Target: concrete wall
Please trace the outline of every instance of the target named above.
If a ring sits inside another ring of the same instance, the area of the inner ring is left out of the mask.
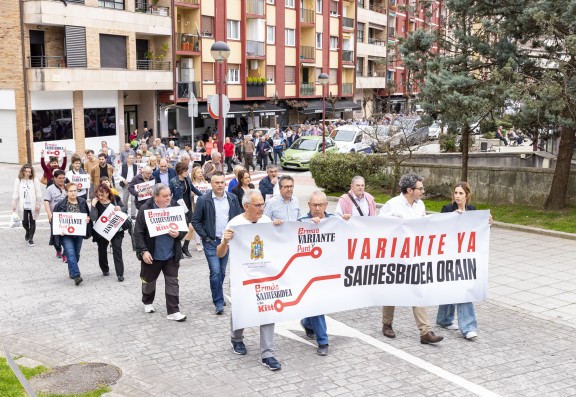
[[[533,152],[529,149],[524,153],[469,153],[469,166],[491,166],[509,168],[555,168],[555,157],[547,153]],[[461,153],[442,153],[440,154],[415,154],[409,161],[412,163],[425,163],[436,164],[457,165],[461,165]]]
[[[473,193],[474,201],[496,204],[522,204],[535,207],[543,205],[549,192],[554,170],[548,169],[469,166],[468,181],[471,185]],[[441,185],[452,186],[460,180],[461,165],[451,165],[412,163],[401,165],[402,173],[413,172],[425,177],[424,186],[428,188],[436,187]],[[570,205],[576,205],[576,171],[571,171],[566,201]]]

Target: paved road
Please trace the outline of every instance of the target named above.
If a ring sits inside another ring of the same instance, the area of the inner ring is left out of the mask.
[[[162,282],[159,283],[155,314],[144,314],[140,298],[139,266],[125,238],[126,282],[118,283],[114,277],[103,278],[97,264],[96,246],[88,240],[84,242],[80,267],[85,282],[76,288],[67,276],[66,265],[56,259],[48,242],[48,224],[40,222],[34,248],[25,247],[23,231],[6,228],[12,186],[18,167],[0,164],[0,216],[0,274],[0,339],[10,350],[53,366],[81,362],[106,362],[120,367],[124,374],[112,391],[127,396],[384,396],[576,396],[576,348],[573,342],[576,324],[576,241],[493,228],[491,243],[489,300],[476,305],[480,336],[473,342],[464,340],[458,332],[434,329],[446,339],[436,346],[420,345],[411,310],[398,308],[395,322],[396,340],[385,339],[381,334],[380,309],[375,307],[329,315],[330,353],[327,357],[318,357],[296,322],[277,324],[277,357],[283,364],[283,370],[274,374],[259,364],[257,328],[245,330],[248,355],[239,357],[231,352],[229,338],[229,306],[224,316],[213,316],[206,262],[201,252],[182,262],[180,274],[182,312],[189,316],[185,323],[168,322],[165,318]],[[307,173],[296,175],[296,185],[302,204],[314,186]],[[436,308],[429,308],[430,319],[435,318]]]

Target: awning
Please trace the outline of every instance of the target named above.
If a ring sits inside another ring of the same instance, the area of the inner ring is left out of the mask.
[[[339,112],[351,112],[355,110],[360,110],[362,106],[352,101],[342,100],[335,103],[334,111]],[[306,108],[302,110],[301,114],[307,114],[322,113],[322,100],[309,100]],[[332,111],[332,107],[327,100],[325,104],[326,112],[329,113]]]
[[[244,106],[252,107],[255,103],[261,107],[252,110],[255,116],[272,116],[284,114],[287,109],[273,105],[266,102],[250,101],[242,101],[240,102],[231,102],[230,106],[230,110],[227,114],[227,118],[248,117],[250,113],[250,109],[248,109]],[[207,107],[207,103],[203,102],[198,104],[198,115],[203,118],[210,118]]]

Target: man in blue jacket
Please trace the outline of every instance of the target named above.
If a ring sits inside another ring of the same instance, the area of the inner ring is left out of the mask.
[[[159,169],[153,172],[153,176],[155,179],[156,183],[161,183],[169,187],[171,179],[177,176],[174,168],[169,168],[167,159],[161,159],[159,163]]]
[[[205,255],[208,262],[210,273],[210,285],[213,302],[215,306],[215,314],[219,315],[223,314],[225,302],[223,292],[223,286],[228,258],[228,254],[219,259],[216,254],[216,250],[221,241],[226,226],[229,221],[241,213],[241,209],[237,199],[233,193],[225,191],[225,175],[221,172],[216,172],[212,177],[210,182],[212,190],[199,197],[196,203],[196,207],[192,219],[192,225],[202,240]]]
[[[278,169],[276,165],[272,164],[267,166],[266,170],[267,176],[260,180],[259,185],[259,189],[266,202],[275,194],[279,194],[279,190],[276,186],[278,182]]]

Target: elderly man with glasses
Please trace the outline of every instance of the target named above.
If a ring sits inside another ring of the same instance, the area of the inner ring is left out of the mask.
[[[426,216],[425,206],[421,199],[424,193],[423,178],[413,173],[409,173],[402,176],[399,182],[401,193],[384,204],[380,210],[379,216],[386,217],[392,217],[408,219],[417,218]],[[427,344],[436,343],[442,341],[444,337],[435,335],[431,328],[428,318],[426,307],[413,307],[413,312],[416,323],[420,333],[420,340],[422,344]],[[384,306],[382,319],[383,325],[382,331],[384,336],[391,338],[395,338],[395,333],[392,328],[395,306]]]

